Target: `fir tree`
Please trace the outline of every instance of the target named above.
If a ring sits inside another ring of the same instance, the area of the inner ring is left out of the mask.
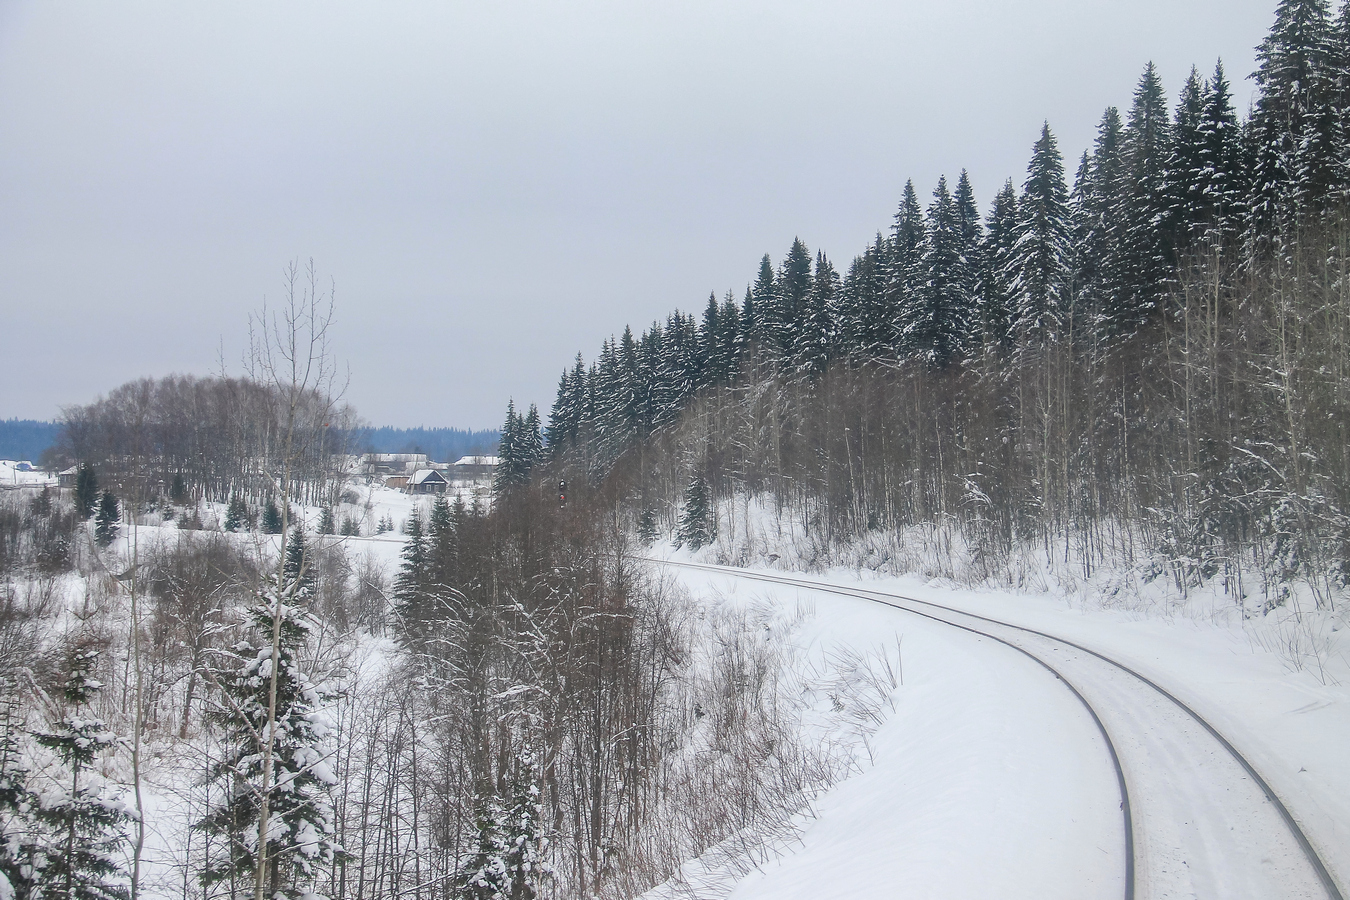
[[[540,795],[532,756],[528,751],[520,756],[519,771],[512,780],[506,804],[493,794],[478,801],[476,817],[477,832],[472,853],[461,866],[455,887],[455,900],[535,900],[541,881],[547,874],[541,860],[542,825]]]
[[[187,498],[187,490],[185,481],[181,473],[175,473],[170,489],[170,498],[172,502],[179,504],[183,503]]]
[[[521,454],[522,450],[520,436],[522,422],[515,409],[513,400],[509,400],[506,419],[500,433],[498,452],[498,462],[494,475],[494,491],[499,497],[523,483],[525,471]]]
[[[95,535],[97,543],[101,546],[107,547],[115,540],[120,529],[120,520],[121,516],[120,505],[116,497],[109,490],[105,490],[100,499],[95,520]]]
[[[121,883],[123,874],[117,859],[125,843],[124,827],[132,818],[122,803],[111,794],[92,770],[99,754],[114,746],[118,740],[103,721],[86,712],[102,683],[93,677],[100,652],[90,646],[77,646],[71,654],[69,671],[64,688],[66,715],[53,731],[35,735],[38,743],[56,752],[69,781],[61,785],[58,793],[44,799],[38,814],[48,834],[47,844],[40,853],[46,860],[41,877],[45,887],[64,900],[125,900],[129,893]]]
[[[307,589],[283,586],[272,576],[259,590],[258,603],[249,610],[253,634],[231,648],[235,667],[216,676],[229,701],[213,717],[223,731],[223,756],[210,769],[222,797],[194,827],[216,838],[200,880],[206,886],[238,880],[253,880],[260,870],[267,897],[292,898],[323,869],[341,858],[343,851],[334,839],[334,816],[330,790],[336,781],[328,762],[330,729],[323,708],[334,696],[324,684],[315,682],[302,666],[301,656],[308,644],[313,619],[306,613]],[[267,838],[259,860],[259,833],[264,802],[267,810]],[[279,652],[273,669],[272,637],[274,626],[280,631]],[[275,717],[269,716],[271,685],[275,670],[276,682]],[[265,771],[269,736],[271,740],[271,771]]]
[[[75,492],[75,500],[76,510],[81,519],[87,519],[96,512],[99,497],[98,480],[94,468],[87,463],[81,463],[77,472]]]
[[[248,509],[242,497],[236,494],[229,501],[224,525],[225,531],[236,532],[246,525],[248,520]]]
[[[313,562],[308,550],[303,528],[295,527],[290,530],[283,565],[284,587],[293,594],[302,593],[307,596],[312,593],[316,583]]]
[[[1018,204],[1018,224],[1007,277],[1010,304],[1016,317],[1013,326],[1019,348],[1024,352],[1033,350],[1060,333],[1067,308],[1071,253],[1067,197],[1062,161],[1054,138],[1046,123],[1035,146],[1024,189]]]
[[[1011,349],[1014,342],[1013,284],[1017,275],[1016,256],[1019,225],[1018,197],[1010,179],[995,197],[987,219],[987,228],[981,251],[982,262],[977,317],[981,343],[988,352],[1002,354]]]
[[[1125,132],[1122,153],[1124,185],[1117,208],[1112,212],[1120,232],[1115,242],[1120,255],[1114,282],[1107,290],[1100,326],[1110,336],[1134,333],[1160,305],[1163,294],[1168,290],[1174,265],[1171,236],[1167,231],[1170,209],[1167,166],[1171,153],[1171,126],[1161,82],[1152,63],[1148,64],[1137,88]]]
[[[280,534],[282,530],[282,520],[279,508],[273,499],[269,498],[264,507],[261,523],[261,529],[264,534]]]
[[[762,350],[768,350],[772,336],[776,334],[779,320],[777,305],[777,288],[774,270],[770,256],[766,253],[761,260],[759,272],[752,288],[748,290],[745,305],[745,326],[748,339]]]
[[[834,317],[841,286],[836,271],[823,252],[817,252],[815,272],[803,302],[795,351],[795,369],[802,375],[816,377],[823,373],[834,350],[836,337]]]
[[[322,510],[318,529],[318,533],[322,535],[333,535],[336,531],[336,522],[332,507],[325,506]]]
[[[458,568],[458,529],[455,516],[445,496],[435,497],[428,522],[426,542],[426,583],[435,591],[443,591],[455,584]]]
[[[902,335],[907,323],[918,317],[911,306],[916,303],[917,287],[922,281],[922,250],[925,234],[924,215],[912,182],[907,180],[900,206],[895,216],[891,239],[888,246],[886,297],[884,309],[877,311],[886,316],[885,322],[873,325],[872,330],[883,331],[887,334],[876,356],[900,351]]]
[[[46,870],[49,860],[41,844],[42,829],[37,816],[42,804],[29,785],[29,773],[22,763],[20,738],[23,734],[22,720],[17,697],[8,691],[0,700],[0,895],[25,900],[37,896],[42,884],[48,881]]]
[[[944,368],[963,350],[971,316],[972,298],[968,295],[971,279],[968,270],[967,239],[954,202],[943,176],[934,192],[934,199],[928,211],[918,279],[902,323],[901,344],[906,354],[920,359],[933,368]]]
[[[1293,223],[1296,213],[1307,206],[1312,213],[1339,179],[1333,103],[1336,77],[1334,48],[1327,0],[1280,0],[1272,30],[1258,48],[1256,80],[1260,93],[1251,123],[1256,151],[1255,191],[1251,208],[1251,227],[1259,237],[1268,237],[1277,229]]]
[[[540,415],[535,404],[531,404],[526,415],[520,425],[520,429],[517,436],[519,457],[527,479],[534,466],[543,460],[544,448]]]
[[[402,562],[393,584],[393,606],[403,641],[410,644],[425,640],[427,624],[431,618],[427,585],[428,566],[429,558],[427,540],[420,513],[414,509],[405,526],[406,541],[401,553]]]
[[[658,534],[655,515],[651,507],[644,507],[637,525],[637,537],[642,545],[649,547],[656,542]]]
[[[693,475],[690,480],[685,495],[685,506],[678,533],[679,546],[685,546],[694,551],[710,543],[715,535],[715,531],[712,520],[710,499],[706,481],[699,475]]]
[[[803,319],[808,295],[811,289],[812,257],[807,247],[799,238],[795,238],[776,280],[777,292],[776,316],[774,322],[773,348],[781,359],[791,359],[798,338],[804,326]]]
[[[1200,136],[1203,147],[1202,167],[1196,179],[1200,186],[1200,200],[1197,208],[1191,212],[1192,219],[1200,225],[1202,230],[1213,230],[1213,237],[1228,245],[1235,242],[1246,215],[1246,204],[1249,191],[1248,167],[1240,124],[1232,104],[1230,88],[1220,60],[1206,86],[1206,101],[1200,124]]]

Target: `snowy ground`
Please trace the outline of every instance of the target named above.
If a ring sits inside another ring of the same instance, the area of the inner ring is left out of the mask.
[[[817,609],[816,621],[798,634],[811,653],[892,644],[902,634],[905,683],[896,693],[897,711],[869,740],[875,765],[839,786],[817,804],[818,818],[805,823],[798,848],[746,877],[730,895],[740,899],[861,896],[1082,898],[1123,896],[1124,849],[1118,785],[1101,737],[1081,704],[1044,669],[1007,647],[867,601],[754,582],[724,574],[668,568],[696,595],[791,605],[809,602]],[[1350,873],[1350,772],[1343,749],[1350,745],[1350,666],[1335,654],[1319,674],[1291,670],[1286,657],[1255,644],[1240,628],[1190,619],[1165,620],[1117,611],[1071,609],[1065,598],[955,589],[912,578],[866,580],[851,572],[832,572],[818,580],[884,590],[1037,628],[1100,650],[1130,665],[1191,703],[1247,756],[1291,809],[1342,884]],[[1255,880],[1224,881],[1229,864],[1187,857],[1196,847],[1179,848],[1189,823],[1138,816],[1139,857],[1165,860],[1141,879],[1139,896],[1325,896],[1306,873],[1271,882],[1270,872],[1282,873],[1279,850],[1249,860]],[[1171,743],[1163,711],[1132,709],[1107,716],[1108,728],[1125,729],[1123,715],[1142,716],[1141,731],[1155,730],[1153,756],[1127,747],[1126,768],[1142,810],[1185,804],[1209,775],[1207,764],[1188,771],[1145,771]],[[1265,812],[1238,805],[1237,811],[1210,809],[1211,820],[1229,814],[1233,831],[1251,830]],[[1110,686],[1103,686],[1094,702],[1110,705]],[[1160,783],[1177,796],[1156,797]]]
[[[880,727],[864,735],[860,771],[815,801],[796,841],[780,845],[751,874],[697,894],[741,900],[884,896],[952,898],[1116,898],[1124,894],[1125,849],[1118,785],[1101,734],[1083,706],[1046,670],[1009,647],[857,598],[745,580],[732,574],[664,567],[698,600],[748,609],[776,608],[790,620],[804,685],[841,654],[885,654],[901,664],[903,679]],[[1029,594],[962,588],[921,578],[879,578],[847,569],[796,578],[885,591],[1034,628],[1084,644],[1132,666],[1190,703],[1243,752],[1291,809],[1342,886],[1350,881],[1350,659],[1346,658],[1339,614],[1324,618],[1317,667],[1297,669],[1278,629],[1255,630],[1230,614],[1170,615],[1160,606],[1107,609],[1068,592]],[[182,883],[170,847],[180,847],[184,824],[178,796],[193,775],[195,761],[154,758],[146,797],[151,832],[146,859],[160,896],[179,895]],[[392,574],[404,544],[403,526],[415,507],[429,509],[431,501],[378,487],[362,488],[336,514],[359,516],[363,536],[339,539],[354,557],[372,555]],[[1206,860],[1186,857],[1190,847],[1169,857],[1172,880],[1142,880],[1138,897],[1311,896],[1306,876],[1292,876],[1277,889],[1225,884],[1192,873],[1206,869]],[[1187,763],[1183,752],[1149,784],[1154,794],[1174,779],[1173,809],[1180,809],[1209,763]],[[1156,814],[1137,823],[1142,853],[1166,852],[1173,835]],[[149,519],[135,531],[140,541],[172,539],[176,529]],[[1138,707],[1130,711],[1144,731],[1177,727]],[[1264,813],[1239,806],[1231,827],[1250,830]],[[223,507],[203,507],[204,525],[223,518]],[[1270,860],[1256,853],[1243,863],[1263,872]],[[1092,702],[1110,704],[1110,687],[1102,685]],[[114,550],[125,554],[131,530],[127,527]],[[375,535],[374,525],[391,520],[395,531]],[[690,554],[664,549],[673,561],[689,561]],[[1142,810],[1158,797],[1137,797]],[[239,540],[276,540],[242,533]],[[319,510],[302,511],[312,523]],[[1208,812],[1222,820],[1222,805]]]
[[[47,485],[55,487],[57,483],[57,477],[37,469],[30,461],[0,460],[0,489],[18,487],[42,486]]]

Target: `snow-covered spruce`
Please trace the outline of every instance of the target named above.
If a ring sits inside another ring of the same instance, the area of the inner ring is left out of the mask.
[[[260,590],[257,603],[249,611],[254,637],[239,642],[225,655],[228,662],[216,674],[223,700],[212,716],[222,730],[224,754],[210,769],[222,797],[194,827],[217,839],[201,875],[202,884],[248,884],[250,891],[261,861],[261,878],[268,898],[302,896],[320,870],[337,862],[344,852],[335,839],[331,787],[337,783],[329,763],[327,707],[335,694],[325,683],[312,680],[299,661],[314,625],[306,606],[310,587],[293,575],[283,583],[269,577]],[[275,714],[269,714],[274,668],[276,676]],[[261,821],[266,814],[265,844],[262,848]]]

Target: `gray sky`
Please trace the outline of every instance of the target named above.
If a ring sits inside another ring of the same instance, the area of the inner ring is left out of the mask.
[[[337,286],[336,352],[353,370],[349,399],[376,425],[498,426],[508,397],[548,408],[560,373],[579,349],[591,360],[605,336],[681,309],[701,311],[709,292],[743,291],[766,251],[779,261],[797,234],[843,269],[892,215],[910,176],[925,203],[940,174],[969,169],[982,209],[1009,175],[1020,186],[1042,119],[1050,120],[1071,174],[1106,105],[1125,107],[1146,61],[1157,62],[1172,102],[1193,62],[1207,75],[1222,56],[1240,109],[1251,101],[1253,50],[1272,22],[1275,0],[908,0],[604,2],[83,2],[0,0],[0,416],[48,419],[135,376],[213,372],[220,345],[236,374],[249,311],[278,296],[288,260],[310,258]]]

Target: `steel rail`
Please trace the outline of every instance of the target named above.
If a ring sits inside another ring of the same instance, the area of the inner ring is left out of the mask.
[[[1094,649],[1046,632],[908,596],[883,591],[827,585],[805,579],[769,575],[723,566],[647,559],[652,562],[705,570],[738,577],[832,593],[867,600],[960,628],[965,626],[891,602],[899,600],[1047,639],[1084,652],[1126,673],[1145,684],[1185,712],[1220,744],[1252,779],[1275,808],[1314,870],[1331,900],[1346,900],[1335,879],[1308,837],[1283,801],[1266,780],[1234,745],[1196,710],[1158,683],[1127,665]]]

